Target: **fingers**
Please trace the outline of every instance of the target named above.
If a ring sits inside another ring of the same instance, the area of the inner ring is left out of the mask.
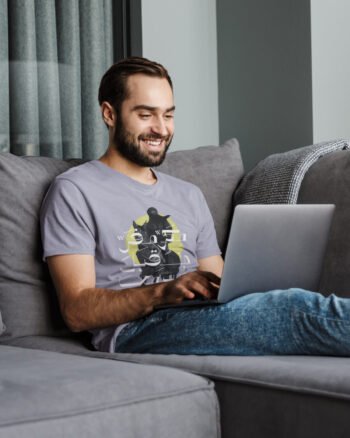
[[[207,299],[213,299],[217,297],[218,288],[220,283],[220,278],[211,272],[203,271],[194,271],[189,273],[185,274],[166,284],[163,291],[163,301],[169,303],[176,303],[180,302],[184,299],[192,299],[199,295]]]
[[[208,299],[216,298],[218,289],[216,285],[220,282],[220,278],[213,274],[209,272],[201,271],[196,271],[184,275],[183,277],[179,277],[178,281],[187,289],[187,291],[191,292],[195,295],[200,295]],[[188,298],[188,295],[185,297]]]
[[[220,277],[219,277],[215,274],[211,272],[207,271],[202,271],[198,270],[197,272],[201,275],[202,275],[206,278],[211,282],[217,285],[220,285],[221,279]]]
[[[187,285],[183,278],[180,277],[175,280],[169,282],[163,283],[165,285],[162,289],[162,304],[171,303],[180,303],[184,299],[192,299],[195,297],[195,293],[191,291],[191,290]]]
[[[216,297],[217,295],[217,289],[213,287],[210,283],[206,285],[203,285],[199,283],[198,284],[194,284],[193,290],[194,290],[195,295],[199,295],[207,299],[212,299]]]
[[[191,299],[195,298],[196,295],[194,291],[185,286],[183,286],[179,288],[180,293],[179,300],[181,301],[184,299]]]

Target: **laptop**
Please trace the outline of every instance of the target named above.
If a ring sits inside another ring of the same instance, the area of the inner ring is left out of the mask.
[[[300,288],[312,291],[318,291],[323,264],[333,216],[335,208],[333,204],[316,205],[296,204],[255,205],[238,205],[235,210],[231,227],[225,258],[225,264],[217,299],[213,300],[199,299],[185,300],[179,304],[159,306],[161,308],[201,305],[209,305],[225,303],[243,295],[255,292],[262,292],[279,289]]]

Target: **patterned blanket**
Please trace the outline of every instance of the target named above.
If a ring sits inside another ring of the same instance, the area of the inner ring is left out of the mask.
[[[263,160],[244,177],[235,193],[234,200],[234,205],[243,204],[276,204],[297,203],[300,186],[307,171],[318,159],[325,155],[338,150],[350,149],[350,144],[349,140],[343,139],[338,140],[324,142],[292,150],[284,153],[274,154]]]

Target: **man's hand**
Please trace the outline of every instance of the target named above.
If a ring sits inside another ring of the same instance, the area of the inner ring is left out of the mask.
[[[199,296],[208,299],[213,299],[217,297],[217,293],[220,282],[220,278],[212,272],[202,271],[197,270],[183,275],[174,280],[160,284],[158,295],[159,301],[156,305],[173,304],[181,303],[185,299],[192,299]]]

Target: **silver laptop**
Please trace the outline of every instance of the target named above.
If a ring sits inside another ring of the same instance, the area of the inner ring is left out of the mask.
[[[277,204],[271,205],[240,205],[236,207],[231,227],[225,259],[225,263],[217,300],[186,300],[174,306],[219,304],[224,303],[243,295],[255,292],[262,292],[278,289],[299,288],[318,292],[324,258],[334,211],[335,205]],[[174,307],[169,305],[161,307]]]

